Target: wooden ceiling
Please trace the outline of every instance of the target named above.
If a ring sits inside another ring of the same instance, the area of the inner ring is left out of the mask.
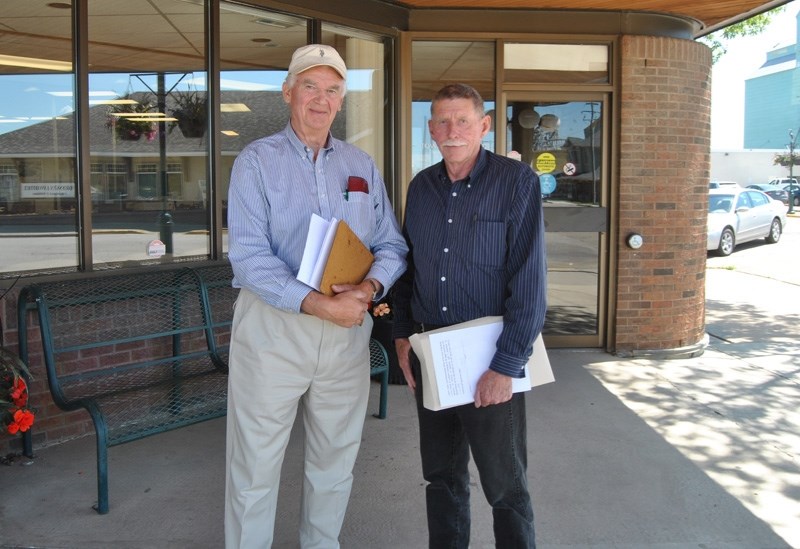
[[[393,4],[410,9],[537,9],[558,10],[588,10],[650,12],[673,15],[698,21],[705,30],[724,26],[747,18],[772,8],[789,3],[789,0],[774,0],[770,1],[760,0],[395,0]]]

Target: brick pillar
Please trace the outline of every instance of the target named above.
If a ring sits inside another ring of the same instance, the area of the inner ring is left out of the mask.
[[[642,355],[657,351],[703,352],[705,338],[705,289],[707,190],[710,173],[710,143],[711,51],[702,43],[669,38],[632,35],[621,37],[619,181],[619,224],[615,352],[622,355]],[[637,251],[625,244],[628,235],[635,232],[644,235],[644,245]]]

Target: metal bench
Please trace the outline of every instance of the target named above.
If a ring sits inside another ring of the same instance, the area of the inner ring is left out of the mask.
[[[213,327],[208,312],[210,308],[198,275],[189,268],[180,268],[42,283],[29,286],[21,291],[18,308],[20,324],[20,355],[27,363],[29,349],[26,311],[34,309],[38,318],[49,389],[56,404],[63,410],[87,409],[93,421],[96,433],[98,499],[95,509],[102,514],[108,513],[108,447],[225,415],[227,403],[227,366],[215,356]]]
[[[133,274],[116,274],[33,284],[21,290],[18,303],[20,357],[29,364],[29,319],[37,317],[49,388],[54,401],[62,409],[68,411],[84,409],[90,414],[97,436],[97,510],[101,515],[109,512],[108,481],[108,447],[226,415],[227,408],[227,362],[234,303],[238,290],[231,287],[232,270],[228,264],[190,268],[153,269]],[[381,376],[381,391],[378,418],[385,418],[389,365],[385,349],[375,340],[370,341],[370,377]],[[26,444],[30,456],[30,436],[28,432]]]

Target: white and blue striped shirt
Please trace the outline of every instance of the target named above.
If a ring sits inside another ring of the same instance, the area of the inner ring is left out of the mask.
[[[489,369],[514,377],[522,377],[522,370],[532,350],[532,343],[543,327],[546,311],[546,267],[543,212],[539,179],[529,165],[481,149],[477,162],[469,176],[459,181],[450,182],[443,161],[418,173],[409,186],[403,232],[409,244],[408,269],[394,288],[394,337],[409,337],[415,322],[441,326],[454,324],[486,316],[502,315],[505,322]]]
[[[387,291],[404,270],[407,248],[388,198],[384,183],[372,159],[362,150],[329,135],[327,146],[320,150],[315,162],[312,149],[304,146],[288,123],[284,130],[252,142],[238,156],[233,166],[228,198],[229,259],[234,271],[233,286],[249,289],[275,308],[299,313],[301,302],[312,289],[295,279],[301,261],[312,212],[328,220],[334,217],[344,220],[376,257],[367,277],[377,279]],[[368,193],[355,192],[345,193],[349,176],[359,176],[368,182]]]

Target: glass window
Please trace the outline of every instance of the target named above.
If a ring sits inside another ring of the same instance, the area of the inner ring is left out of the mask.
[[[556,203],[578,203],[586,205],[598,205],[600,201],[603,133],[602,101],[573,101],[508,101],[506,134],[507,154],[518,154],[522,161],[532,166],[539,176],[547,206]]]
[[[78,192],[75,175],[74,112],[75,108],[71,54],[71,13],[69,4],[32,0],[24,2],[3,2],[3,30],[0,34],[0,231],[2,238],[0,249],[0,276],[27,270],[74,268],[78,262],[78,241],[76,208]]]
[[[299,17],[222,2],[220,6],[221,14],[220,35],[221,79],[221,166],[222,178],[218,190],[223,201],[223,218],[227,212],[227,196],[233,162],[241,150],[251,141],[276,132],[284,128],[288,122],[289,110],[282,97],[282,86],[292,54],[299,47],[307,43],[307,20]],[[227,253],[227,237],[225,233],[223,240],[223,251]]]
[[[337,137],[357,146],[369,154],[375,161],[383,176],[387,177],[385,155],[385,120],[386,90],[385,49],[378,36],[337,25],[322,23],[322,43],[332,46],[342,55],[348,69],[347,92],[342,110],[337,116],[339,123],[336,127],[341,133],[332,132]]]
[[[493,42],[465,42],[415,41],[412,45],[412,66],[411,157],[412,177],[421,170],[441,160],[441,156],[436,145],[431,139],[428,127],[430,117],[431,99],[440,88],[447,83],[464,83],[475,87],[484,99],[485,112],[494,118],[495,98],[494,70],[495,64],[495,47]],[[494,122],[490,131],[484,138],[483,147],[491,151],[495,151]]]
[[[206,92],[204,10],[201,2],[185,2],[178,0],[131,0],[122,4],[110,4],[102,0],[89,0],[90,134],[91,164],[105,166],[105,170],[95,172],[91,180],[97,195],[93,210],[92,246],[95,265],[148,260],[147,244],[154,240],[164,241],[168,257],[207,256],[210,248],[208,239],[201,243],[193,236],[198,230],[208,235],[208,213],[200,183],[208,181],[208,100]]]
[[[603,95],[550,92],[507,92],[506,153],[530,165],[539,176],[545,213],[548,274],[548,312],[543,332],[548,335],[571,336],[593,336],[599,334],[601,313],[601,251],[602,235],[607,232],[607,210],[603,207],[605,196],[603,178],[604,107],[606,103]]]
[[[608,45],[538,44],[506,43],[504,47],[504,82],[594,84],[609,83],[608,60]]]

